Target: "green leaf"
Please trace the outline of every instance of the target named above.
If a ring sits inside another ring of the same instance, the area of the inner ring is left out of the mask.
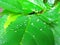
[[[56,18],[55,16],[56,21],[55,19],[54,23],[57,24],[53,27],[55,28],[52,28],[52,31],[54,35],[55,41],[55,45],[60,45],[60,10],[59,6],[60,8],[60,3],[58,3],[58,5],[55,11],[54,10],[55,14]],[[56,15],[57,15],[58,16],[56,16]]]
[[[45,11],[43,10],[47,10],[51,8],[50,5],[51,5],[50,3],[49,5],[49,0],[47,0],[48,2],[48,4],[46,1],[46,5],[43,0],[10,0],[12,1],[6,0],[0,0],[0,7],[5,9],[10,12],[14,12],[19,14],[22,13],[27,14],[33,12],[40,12],[41,10]],[[13,2],[14,2],[14,3],[13,4]]]
[[[43,2],[42,0],[19,0],[20,4],[21,4],[23,9],[24,9],[24,13],[29,13],[33,11],[38,12],[36,11],[40,11],[44,8],[46,8],[46,7]],[[24,5],[24,6],[23,7],[23,5]]]
[[[11,12],[20,13],[22,12],[22,8],[20,4],[17,0],[9,0],[11,1],[7,0],[0,0],[0,7],[7,10]]]
[[[45,22],[44,22],[39,18],[39,16],[36,15],[32,15],[30,16],[29,14],[28,16],[18,16],[17,19],[15,21],[13,21],[8,25],[8,27],[5,29],[4,30],[0,30],[0,31],[2,31],[2,35],[0,34],[1,36],[0,36],[0,40],[1,42],[0,42],[0,45],[54,45],[54,37],[53,37],[53,34],[52,31],[51,31],[50,26],[46,24]],[[7,22],[8,20],[6,20]],[[15,16],[14,16],[15,17]],[[11,19],[11,18],[10,19]],[[1,38],[2,37],[2,38]]]
[[[3,28],[5,27],[3,26],[5,22],[7,19],[7,15],[3,15],[5,16],[1,16],[0,19],[0,30]]]
[[[59,3],[57,0],[53,0],[51,1],[53,2],[49,2],[52,0],[11,0],[12,1],[6,0],[0,0],[0,7],[4,9],[4,10],[1,14],[0,12],[0,16],[2,14],[3,15],[0,19],[0,45],[60,45],[60,32],[59,34],[60,30],[60,19],[59,21],[60,17],[60,7],[59,9],[60,5],[60,1]],[[57,3],[55,2],[57,1]],[[47,2],[44,2],[45,1]]]
[[[55,40],[55,45],[60,45],[60,19],[59,21],[60,17],[59,15],[57,22],[56,20],[56,24],[58,24],[52,29],[54,34]]]

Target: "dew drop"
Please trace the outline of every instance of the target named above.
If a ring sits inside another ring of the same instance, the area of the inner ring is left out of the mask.
[[[17,26],[19,26],[18,24]]]
[[[35,38],[35,35],[32,36]]]
[[[24,23],[26,23],[25,21]]]
[[[25,25],[26,25],[26,24],[25,23]]]
[[[37,19],[37,22],[39,22],[39,19]]]
[[[50,18],[47,19],[50,21],[52,21],[52,19]]]
[[[32,26],[35,24],[31,23]]]
[[[59,13],[60,15],[60,10]]]
[[[44,29],[40,28],[40,32],[41,31]]]
[[[29,32],[27,30],[24,32]]]
[[[13,31],[16,32],[18,31]]]
[[[22,26],[21,24],[20,26]]]
[[[58,21],[54,22],[57,24],[58,24]]]
[[[47,24],[45,22],[42,24]]]

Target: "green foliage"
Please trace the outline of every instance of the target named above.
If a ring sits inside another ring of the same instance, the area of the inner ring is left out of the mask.
[[[60,5],[60,1],[59,3],[57,0],[52,0],[50,3],[50,0],[9,0],[11,1],[7,0],[0,0],[0,7],[4,9],[4,11],[0,13],[2,17],[0,17],[0,45],[57,45],[55,44],[60,45],[60,38],[59,40],[60,36],[60,32],[59,34],[60,30],[59,32],[60,28],[60,19],[59,21],[60,17],[60,7],[59,9]],[[57,3],[55,2],[57,1]]]

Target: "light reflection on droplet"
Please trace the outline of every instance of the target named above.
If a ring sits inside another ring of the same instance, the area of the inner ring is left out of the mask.
[[[37,19],[37,22],[39,22],[39,19]]]
[[[40,28],[40,32],[41,31],[44,29]]]
[[[18,31],[13,31],[16,32]]]
[[[31,23],[32,26],[35,24]]]

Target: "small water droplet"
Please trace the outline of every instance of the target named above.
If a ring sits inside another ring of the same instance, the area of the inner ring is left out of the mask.
[[[35,38],[35,35],[32,36]]]
[[[42,24],[47,24],[45,22]]]
[[[19,26],[18,24],[17,26]]]
[[[60,10],[59,13],[60,15]]]
[[[50,21],[52,21],[52,19],[50,18],[47,19]]]
[[[35,24],[31,23],[32,26]]]
[[[24,32],[29,32],[27,30]]]
[[[40,28],[40,32],[41,31],[44,29]]]
[[[25,21],[24,23],[26,23]]]
[[[25,23],[25,25],[26,25],[26,24]]]
[[[22,26],[21,24],[20,26]]]
[[[39,19],[37,19],[37,22],[39,22]]]
[[[18,31],[13,31],[16,32]]]
[[[57,24],[58,24],[58,21],[54,22]]]

